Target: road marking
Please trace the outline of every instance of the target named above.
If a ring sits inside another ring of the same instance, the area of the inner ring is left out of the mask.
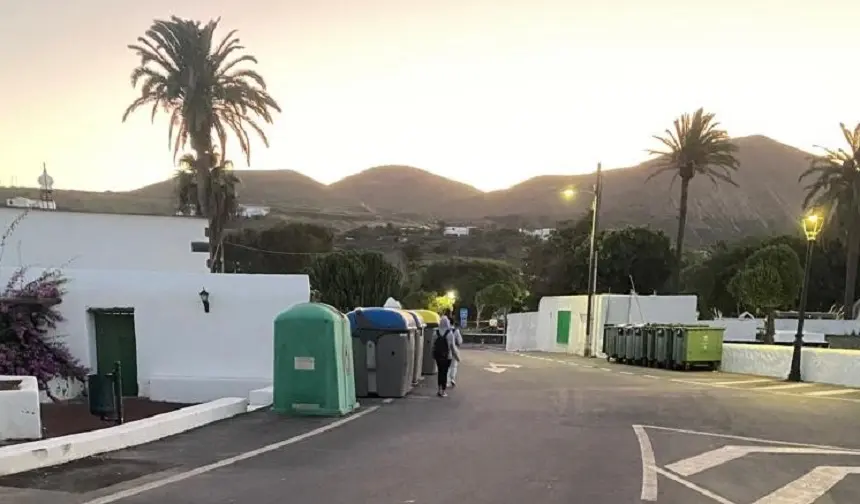
[[[856,389],[835,389],[833,390],[828,390],[809,392],[807,392],[803,395],[812,396],[825,396],[840,395],[858,392],[860,392]]]
[[[618,373],[622,374],[627,375],[634,375],[634,373],[627,371],[621,371]]]
[[[806,383],[790,383],[788,384],[784,384],[765,387],[758,387],[757,390],[784,390],[793,389],[812,386],[814,384]]]
[[[791,454],[825,455],[849,455],[860,456],[860,452],[854,451],[797,447],[735,446],[729,445],[666,465],[665,468],[682,476],[688,477],[737,459],[749,454],[758,453]]]
[[[812,504],[826,493],[849,474],[860,474],[860,467],[819,466],[798,479],[790,483],[770,494],[758,500],[753,504]]]
[[[633,428],[639,444],[642,463],[642,486],[640,499],[643,501],[656,501],[658,496],[657,469],[655,457],[650,439],[642,426],[634,424]]]
[[[735,504],[734,502],[729,500],[678,476],[670,472],[658,467],[656,468],[656,472],[692,490],[712,499],[720,504]],[[793,503],[780,503],[783,504],[795,504]]]
[[[678,428],[667,427],[652,425],[642,425],[642,428],[674,432],[685,434],[714,437],[756,443],[765,443],[775,445],[815,448],[827,450],[839,450],[850,451],[855,454],[860,454],[860,449],[852,449],[827,445],[821,445],[782,441],[736,435],[712,433]]]
[[[604,368],[600,367],[602,368],[597,368],[603,371],[607,371],[610,372],[613,370],[609,368]]]
[[[374,406],[350,416],[340,419],[302,434],[253,450],[181,473],[94,499],[87,501],[81,504],[108,504],[123,499],[134,496],[175,483],[219,469],[302,441],[335,429],[341,426],[378,410],[381,406]]]
[[[711,385],[716,385],[720,386],[727,385],[752,384],[757,383],[771,383],[776,381],[772,379],[751,379],[749,380],[740,380],[726,381],[710,382],[706,382],[706,384]]]
[[[653,379],[658,379],[661,377],[657,376],[648,374],[643,374],[642,376],[646,378]]]
[[[489,362],[489,367],[482,368],[487,371],[499,374],[505,372],[507,369],[512,368],[517,369],[523,367],[518,364],[498,364],[493,362]]]

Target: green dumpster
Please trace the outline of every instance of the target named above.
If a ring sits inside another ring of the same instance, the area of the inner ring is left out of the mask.
[[[338,416],[347,414],[358,407],[355,390],[352,341],[349,322],[345,316],[335,308],[328,305],[316,303],[303,303],[294,306],[276,317],[274,324],[274,351],[273,410],[279,413],[322,416]]]
[[[603,352],[606,356],[607,361],[611,361],[613,359],[617,359],[618,355],[618,347],[617,345],[619,333],[619,326],[613,325],[607,325],[604,327],[603,346]]]
[[[647,366],[652,367],[656,365],[656,336],[659,326],[649,324],[644,328],[645,350],[645,355],[643,364]]]
[[[660,326],[655,329],[654,348],[655,367],[668,368],[672,368],[673,334],[674,328],[670,326]]]
[[[687,370],[698,367],[706,367],[710,369],[718,369],[722,358],[722,352],[724,328],[713,327],[701,325],[693,325],[689,326],[682,326],[675,331],[673,341],[673,362],[675,368]]]

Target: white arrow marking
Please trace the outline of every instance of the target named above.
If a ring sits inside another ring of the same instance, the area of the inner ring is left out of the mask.
[[[485,367],[484,370],[495,373],[502,373],[506,371],[507,370],[506,368],[492,367]]]
[[[860,452],[843,450],[796,447],[737,446],[728,445],[715,450],[709,451],[696,456],[681,460],[664,467],[682,476],[690,476],[753,453],[800,454],[819,455],[823,454],[834,455],[847,455],[860,456]]]
[[[758,500],[753,504],[812,504],[826,493],[846,476],[850,474],[860,474],[860,467],[819,466],[800,478],[772,493]]]
[[[496,373],[500,373],[505,372],[508,368],[512,368],[517,369],[523,367],[518,364],[498,364],[493,362],[489,362],[489,367],[485,367],[484,369],[491,372]]]

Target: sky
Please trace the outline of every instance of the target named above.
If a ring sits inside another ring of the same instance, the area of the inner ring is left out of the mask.
[[[128,77],[138,61],[127,47],[155,20],[175,15],[206,21],[220,16],[222,35],[235,28],[284,111],[266,129],[272,145],[252,144],[251,169],[293,169],[327,184],[375,165],[405,163],[487,190],[507,187],[536,175],[589,173],[600,160],[606,168],[628,166],[646,160],[646,149],[656,146],[650,136],[670,127],[674,117],[702,106],[713,112],[732,136],[761,134],[806,150],[844,144],[838,124],[860,122],[855,35],[860,3],[841,0],[707,0],[175,0],[74,0],[0,0],[0,97],[0,185],[34,186],[44,161],[58,189],[127,190],[168,178],[175,169],[164,116],[152,123],[146,110],[122,123],[122,113],[136,95]],[[243,160],[228,146],[237,170],[247,167]]]

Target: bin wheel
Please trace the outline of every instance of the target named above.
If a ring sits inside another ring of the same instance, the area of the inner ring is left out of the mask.
[[[689,371],[691,368],[691,363],[687,362],[684,365],[684,369],[685,371]]]

